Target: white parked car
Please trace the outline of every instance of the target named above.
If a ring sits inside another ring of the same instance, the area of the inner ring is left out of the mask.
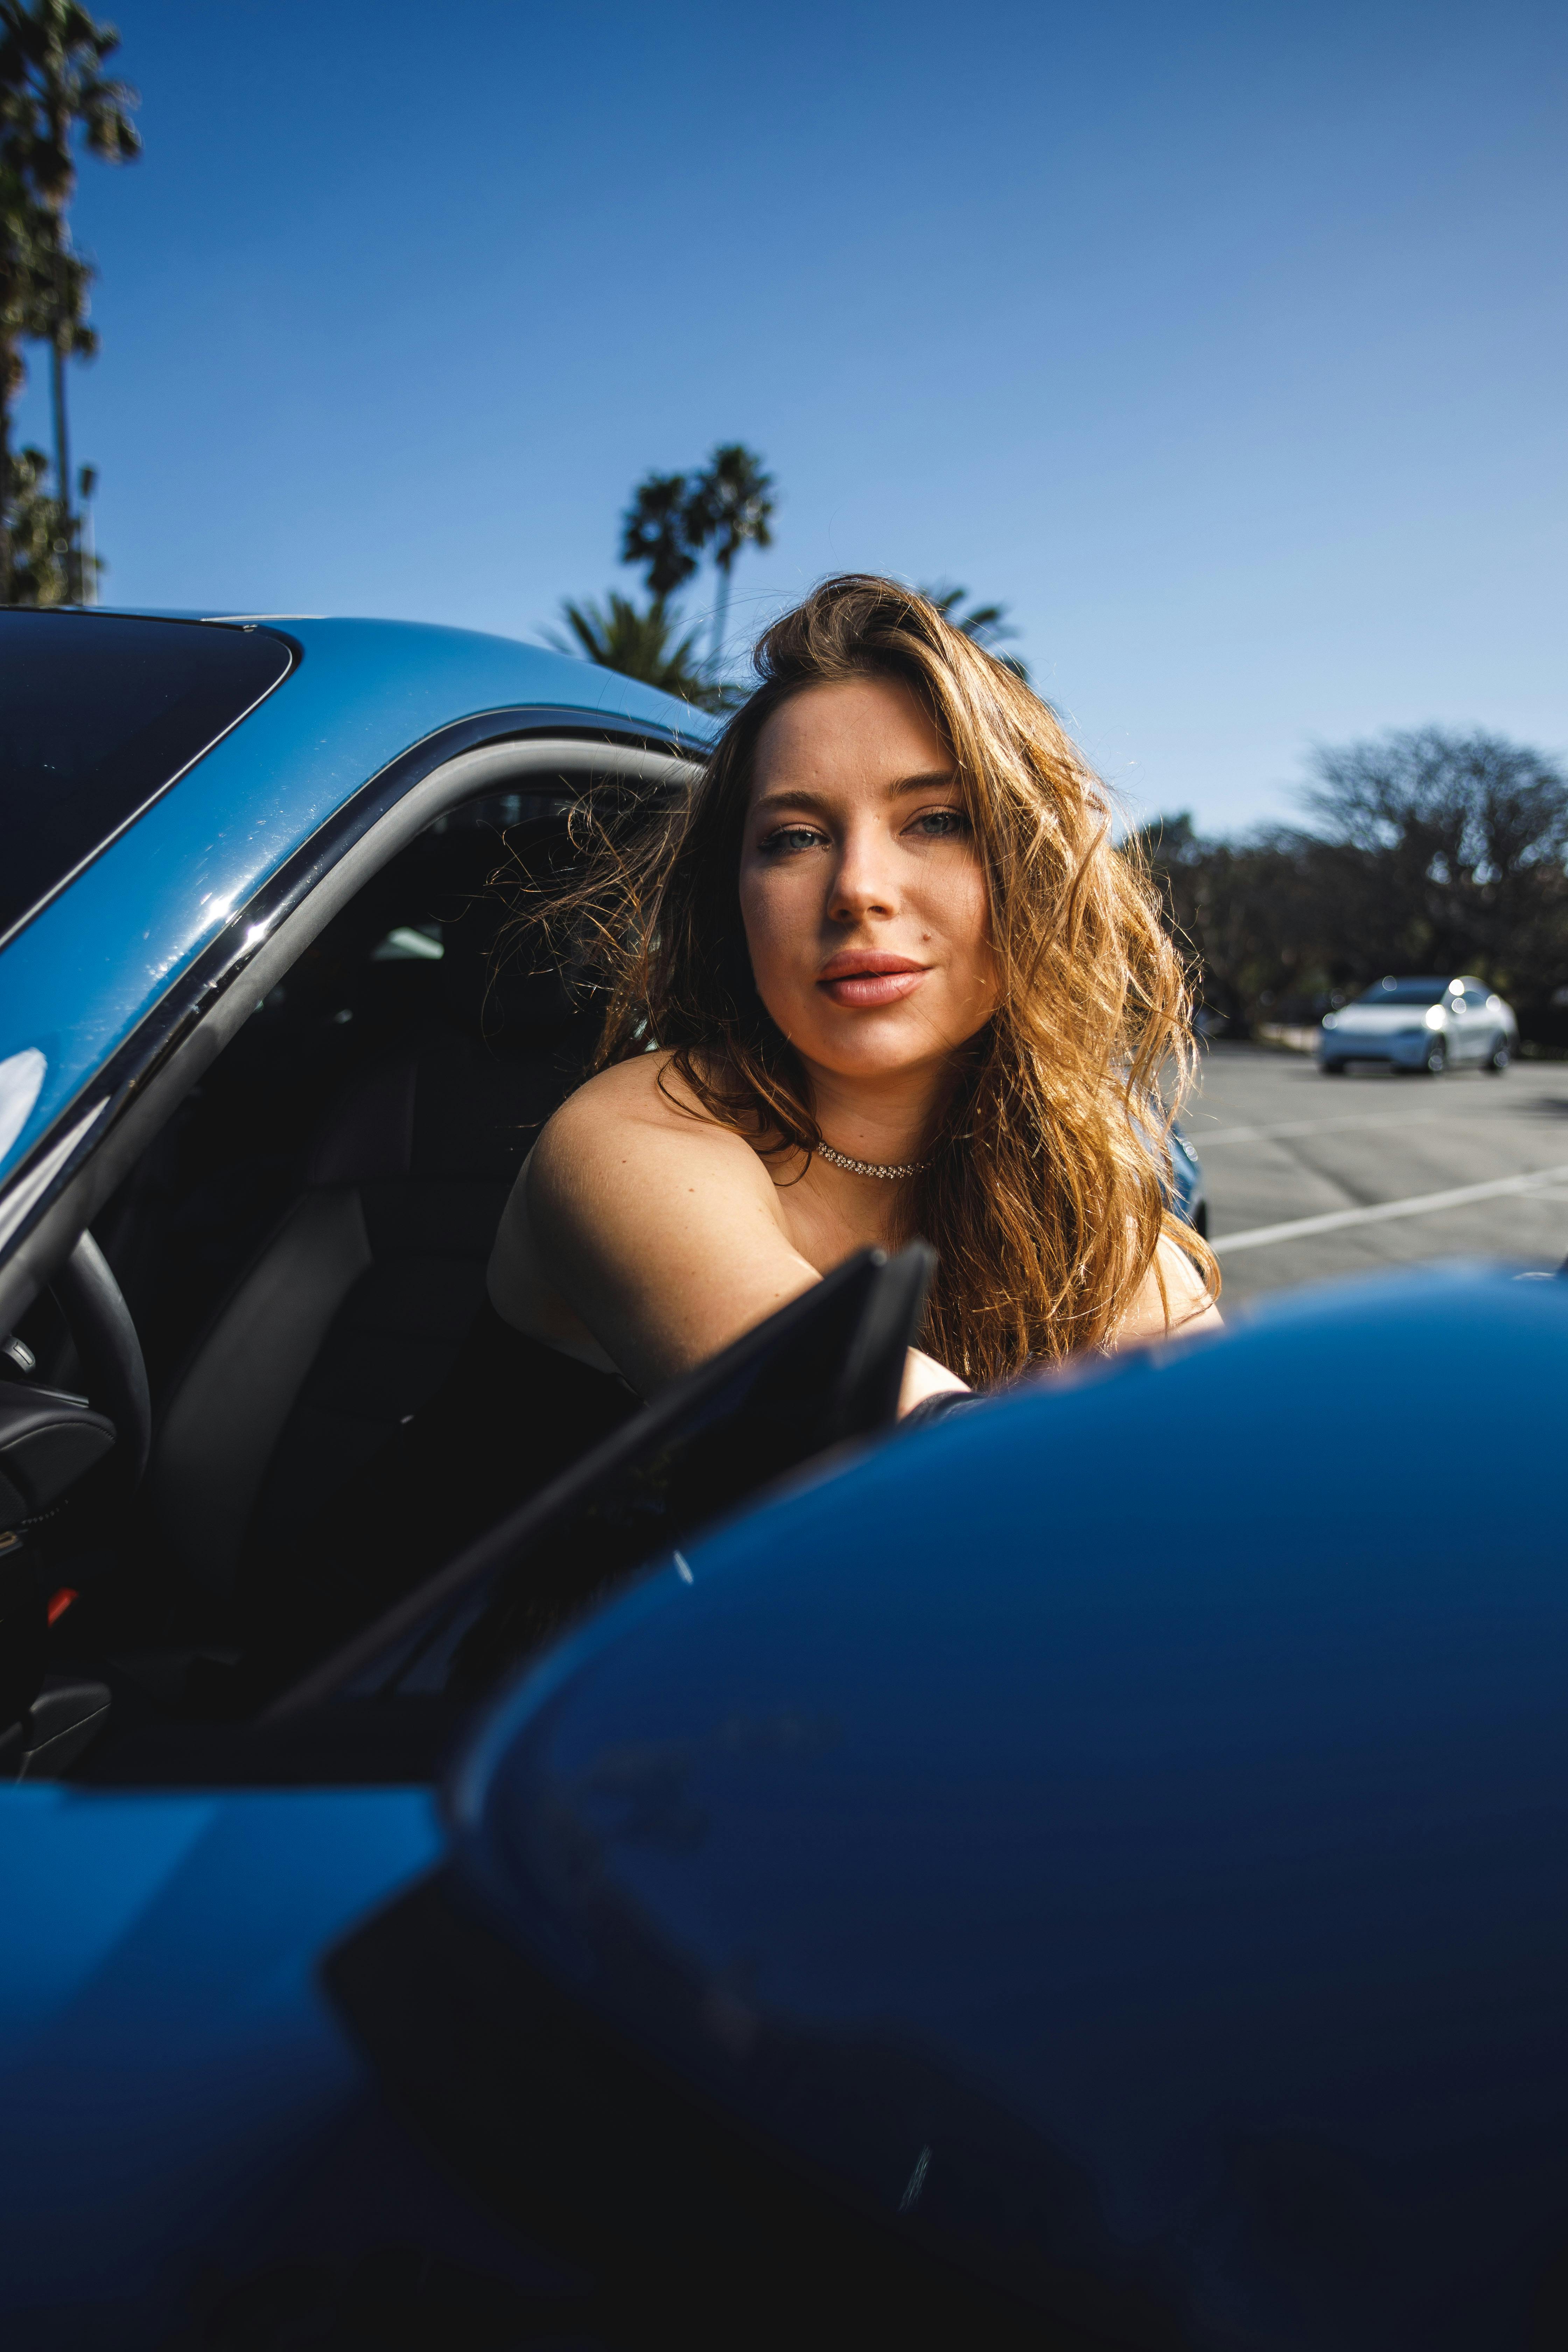
[[[1513,1012],[1502,999],[1472,975],[1455,978],[1388,976],[1373,985],[1357,1000],[1322,1017],[1318,1057],[1324,1075],[1342,1075],[1351,1061],[1375,1061],[1436,1075],[1452,1066],[1471,1062],[1499,1075],[1507,1069],[1518,1045],[1518,1024]]]

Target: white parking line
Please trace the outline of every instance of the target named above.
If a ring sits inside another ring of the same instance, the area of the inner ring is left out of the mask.
[[[1568,1163],[1529,1174],[1495,1180],[1384,1203],[1333,1212],[1219,1237],[1210,1244],[1218,1255],[1358,1225],[1426,1213],[1490,1199],[1528,1192],[1568,1179]]]

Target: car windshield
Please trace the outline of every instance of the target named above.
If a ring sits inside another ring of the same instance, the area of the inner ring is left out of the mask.
[[[1364,1005],[1378,1004],[1400,1006],[1429,1006],[1443,1001],[1448,992],[1448,983],[1443,980],[1423,979],[1384,980],[1367,991],[1355,1002]]]
[[[287,639],[260,628],[89,614],[0,611],[0,830],[5,847],[0,865],[0,944],[288,674],[294,656]]]

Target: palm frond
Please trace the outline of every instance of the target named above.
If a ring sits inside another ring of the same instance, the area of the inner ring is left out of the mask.
[[[1008,606],[999,603],[966,604],[969,593],[965,587],[942,583],[921,587],[919,593],[952,625],[1027,685],[1030,681],[1028,667],[1021,656],[998,651],[999,645],[1019,635],[1007,619]]]
[[[570,636],[552,632],[547,640],[553,647],[642,681],[705,709],[721,709],[722,690],[706,677],[697,654],[698,630],[679,635],[679,614],[656,594],[643,610],[617,592],[610,591],[603,605],[590,600],[563,600],[561,611]]]

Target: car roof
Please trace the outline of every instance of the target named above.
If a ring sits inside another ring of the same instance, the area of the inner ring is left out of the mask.
[[[138,617],[255,622],[292,639],[301,656],[292,674],[105,847],[0,950],[0,1175],[23,1157],[229,919],[338,810],[397,756],[446,729],[494,711],[536,711],[563,726],[641,737],[700,754],[718,730],[712,717],[635,679],[541,646],[478,632],[390,620],[284,615],[162,614]]]
[[[1479,985],[1485,985],[1475,975],[1468,973],[1454,974],[1445,973],[1386,974],[1368,984],[1365,993],[1369,994],[1378,988],[1391,985],[1401,986],[1415,985],[1439,987],[1451,986],[1462,982]]]

